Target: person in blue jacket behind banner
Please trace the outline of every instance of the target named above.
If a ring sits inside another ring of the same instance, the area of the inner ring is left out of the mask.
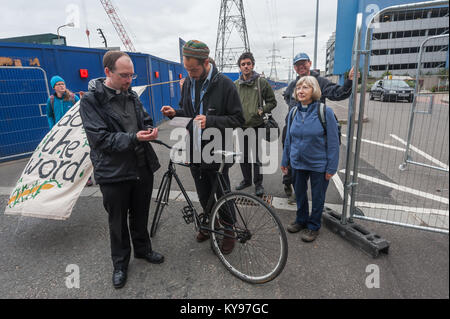
[[[51,78],[50,82],[51,86],[55,90],[54,94],[49,97],[47,101],[47,117],[49,125],[50,131],[56,123],[62,118],[69,109],[79,101],[79,97],[75,94],[66,88],[65,82],[63,78],[57,75],[56,75]],[[92,186],[93,182],[90,176],[85,186]]]
[[[71,107],[79,101],[79,97],[67,89],[64,79],[57,75],[51,78],[50,83],[52,88],[54,89],[55,93],[48,98],[47,103],[47,117],[50,129],[58,122]]]
[[[291,233],[302,231],[302,241],[311,242],[317,238],[321,224],[321,219],[324,206],[326,191],[330,180],[337,170],[339,158],[339,140],[337,123],[332,108],[324,107],[324,116],[327,125],[322,125],[319,115],[318,109],[320,105],[321,92],[319,84],[314,76],[306,76],[298,80],[293,94],[297,103],[289,113],[285,143],[281,166],[282,174],[287,174],[289,166],[292,170],[293,183],[297,205],[297,216],[295,221],[286,228]],[[311,184],[312,206],[311,214],[309,214],[309,207],[307,195],[307,183],[309,179]]]

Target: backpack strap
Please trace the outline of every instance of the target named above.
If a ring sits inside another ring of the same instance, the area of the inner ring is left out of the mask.
[[[298,108],[296,105],[293,109],[289,122],[289,126],[293,125],[292,124],[293,119],[294,119],[296,114],[298,110]]]
[[[75,95],[72,91],[69,96],[69,100],[73,103],[71,104],[75,104]]]
[[[52,95],[54,94],[50,95],[50,107],[52,116],[55,121],[54,105],[54,95]]]
[[[326,107],[324,103],[320,103],[318,110],[318,116],[322,126],[324,130],[324,135],[327,135],[326,122]]]

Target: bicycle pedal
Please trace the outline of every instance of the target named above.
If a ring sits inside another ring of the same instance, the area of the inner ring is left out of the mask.
[[[194,220],[193,215],[193,211],[192,207],[188,206],[187,206],[182,209],[183,220],[184,219],[187,225],[193,222]]]

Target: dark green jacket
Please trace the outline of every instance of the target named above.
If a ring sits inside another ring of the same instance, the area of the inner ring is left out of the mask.
[[[239,94],[245,120],[244,128],[253,127],[260,127],[263,123],[263,118],[258,113],[258,106],[260,105],[257,81],[259,77],[260,81],[261,97],[264,102],[263,109],[265,113],[269,113],[276,107],[277,103],[273,89],[265,78],[261,77],[255,71],[253,75],[249,80],[245,81],[241,77],[234,82]]]

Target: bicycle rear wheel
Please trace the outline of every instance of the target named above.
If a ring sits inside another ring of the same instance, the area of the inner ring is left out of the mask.
[[[231,192],[220,198],[212,209],[210,221],[210,227],[217,232],[211,232],[211,245],[213,250],[224,265],[232,274],[244,281],[252,283],[264,283],[274,279],[281,273],[285,266],[288,254],[288,247],[286,235],[281,223],[275,212],[261,199],[252,195],[240,192]],[[230,253],[222,251],[222,244],[225,237],[234,238],[234,248]]]

